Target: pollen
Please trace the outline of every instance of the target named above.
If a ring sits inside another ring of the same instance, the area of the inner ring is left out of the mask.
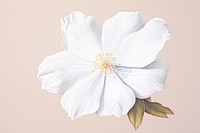
[[[110,68],[110,63],[108,61],[104,61],[104,63],[103,61],[101,65],[103,69],[107,69]]]
[[[93,70],[94,71],[98,69],[102,69],[104,72],[104,74],[108,74],[108,73],[112,72],[116,65],[117,65],[116,60],[111,53],[105,53],[100,54],[97,54],[96,56],[96,60],[94,61]]]

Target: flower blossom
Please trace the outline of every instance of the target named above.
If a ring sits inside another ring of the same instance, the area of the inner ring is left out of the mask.
[[[61,104],[71,118],[74,119],[87,114],[95,113],[99,116],[108,116],[113,115],[119,117],[127,113],[134,105],[136,98],[143,99],[150,97],[154,92],[162,90],[165,86],[165,80],[167,75],[168,67],[167,63],[158,59],[158,54],[170,36],[166,21],[160,18],[153,18],[148,23],[144,24],[138,12],[120,12],[104,22],[102,26],[93,20],[93,17],[87,16],[80,12],[74,12],[62,19],[61,18],[62,46],[64,50],[53,55],[46,57],[40,65],[39,68],[38,77],[42,82],[42,88],[52,93],[62,94]]]

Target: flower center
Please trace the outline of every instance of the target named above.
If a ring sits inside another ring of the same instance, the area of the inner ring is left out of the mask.
[[[107,54],[101,53],[103,54],[97,54],[96,56],[96,60],[94,61],[93,70],[94,71],[98,69],[103,69],[104,73],[107,74],[111,72],[115,67],[117,65],[116,60],[112,55],[111,53],[105,53]]]

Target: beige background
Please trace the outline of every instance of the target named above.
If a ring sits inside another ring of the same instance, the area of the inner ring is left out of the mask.
[[[73,11],[78,10],[83,11],[85,14],[94,16],[96,20],[102,23],[106,19],[110,17],[119,11],[139,11],[146,22],[153,17],[161,17],[167,20],[172,33],[172,39],[168,42],[161,54],[161,58],[165,59],[170,65],[170,69],[167,81],[167,90],[154,94],[153,99],[171,107],[176,114],[168,119],[163,119],[145,115],[142,126],[137,131],[137,133],[200,133],[200,75],[200,59],[200,1],[198,0],[0,0],[0,133],[131,133],[135,132],[132,126],[129,122],[126,116],[120,118],[110,117],[98,117],[93,114],[82,117],[73,121],[70,120],[65,112],[61,107],[59,102],[60,96],[42,91],[40,87],[41,82],[37,80],[36,76],[39,63],[47,56],[62,50],[60,46],[61,35],[60,32],[60,18],[68,14]]]

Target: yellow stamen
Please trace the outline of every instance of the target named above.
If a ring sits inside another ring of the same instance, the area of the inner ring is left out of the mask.
[[[94,68],[93,72],[94,71],[98,69],[103,69],[105,74],[106,74],[110,73],[113,69],[114,67],[115,69],[115,65],[117,65],[115,58],[112,57],[112,54],[108,53],[104,54],[103,53],[101,54],[97,54],[96,56],[96,60],[94,62]]]

